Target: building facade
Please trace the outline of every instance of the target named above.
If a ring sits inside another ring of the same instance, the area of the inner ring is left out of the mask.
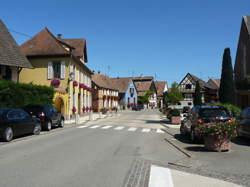
[[[119,104],[123,109],[128,108],[129,108],[134,105],[137,105],[137,97],[138,95],[137,90],[133,81],[131,78],[111,78],[112,83],[114,88],[118,89],[119,91]]]
[[[19,81],[19,74],[22,70],[22,68],[33,68],[32,66],[26,57],[22,53],[19,46],[9,32],[7,28],[1,20],[0,21],[0,80],[7,80],[17,82]]]
[[[234,69],[235,79],[237,94],[237,105],[242,108],[245,108],[250,106],[250,15],[246,16],[243,16],[242,22],[241,25],[240,34],[238,44]]]
[[[97,73],[96,73],[92,75],[92,97],[93,111],[96,112],[105,112],[109,110],[117,110],[118,108],[119,93],[118,89],[116,89],[112,83],[112,82],[108,76]]]
[[[59,34],[57,38],[46,28],[21,45],[21,49],[35,69],[23,69],[20,74],[20,82],[27,83],[33,83],[33,84],[50,86],[54,87],[55,93],[54,100],[54,104],[58,111],[59,111],[64,115],[66,119],[69,119],[76,115],[82,115],[87,114],[92,110],[91,77],[92,72],[90,70],[86,65],[87,62],[86,43],[85,39],[63,39]]]
[[[165,81],[155,81],[155,83],[157,91],[157,105],[160,109],[161,108],[163,107],[164,93],[168,91],[168,89],[167,82]]]

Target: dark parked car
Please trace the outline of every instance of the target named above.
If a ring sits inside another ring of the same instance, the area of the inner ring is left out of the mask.
[[[42,128],[48,131],[52,130],[50,129],[55,126],[64,127],[64,117],[61,113],[57,112],[56,108],[52,105],[29,105],[24,108],[24,110],[28,112],[34,117],[40,118],[42,126]]]
[[[196,141],[201,139],[202,138],[197,129],[197,126],[203,125],[207,123],[214,122],[221,122],[232,123],[233,121],[231,117],[229,112],[224,107],[220,106],[197,106],[192,108],[191,112],[182,122],[180,127],[180,131],[182,135],[190,135],[190,138],[192,142],[196,142]]]
[[[0,130],[1,138],[5,140],[6,141],[11,141],[14,137],[32,133],[36,135],[40,134],[41,128],[41,123],[39,119],[37,118],[33,118],[30,114],[25,111],[21,109],[1,108],[0,111]]]
[[[238,136],[241,136],[250,138],[250,107],[249,107],[245,109],[241,112],[239,119],[239,124],[237,128],[237,132]]]
[[[182,113],[186,113],[184,114],[190,113],[191,109],[189,106],[184,106],[182,110]]]

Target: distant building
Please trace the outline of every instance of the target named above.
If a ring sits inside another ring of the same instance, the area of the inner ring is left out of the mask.
[[[19,74],[22,70],[22,68],[33,68],[29,61],[21,51],[18,45],[14,39],[9,32],[7,28],[1,20],[0,21],[0,80],[8,80],[16,82],[20,81],[19,80]]]
[[[134,83],[132,79],[128,77],[124,77],[126,78],[111,78],[112,85],[114,88],[119,90],[119,103],[121,107],[125,108],[130,107],[134,105],[137,105],[137,99],[138,93]]]
[[[180,105],[183,106],[188,106],[192,107],[193,105],[194,93],[195,95],[196,82],[198,81],[201,88],[202,102],[203,103],[209,103],[217,100],[218,99],[217,96],[218,89],[215,88],[210,85],[211,83],[212,85],[211,80],[209,84],[194,75],[187,73],[186,75],[179,84],[178,87],[181,92],[183,96],[184,100],[180,102]]]
[[[163,94],[168,91],[168,89],[167,82],[165,81],[155,81],[155,83],[157,91],[157,100],[158,106],[159,108],[163,107],[163,103],[164,97],[163,99]]]
[[[237,94],[237,105],[242,108],[249,107],[250,105],[250,15],[246,15],[248,16],[243,16],[240,32],[237,51],[236,55],[236,59],[234,69],[235,78]]]
[[[119,92],[117,88],[115,88],[115,87],[112,80],[107,76],[102,74],[96,73],[92,75],[92,89],[93,87],[92,94],[92,99],[93,111],[96,112],[102,112],[104,109],[111,110],[115,108],[118,108]]]

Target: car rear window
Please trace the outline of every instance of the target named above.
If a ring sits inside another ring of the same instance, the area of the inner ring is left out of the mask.
[[[227,110],[223,109],[204,109],[200,111],[199,114],[201,117],[230,117],[230,116]]]

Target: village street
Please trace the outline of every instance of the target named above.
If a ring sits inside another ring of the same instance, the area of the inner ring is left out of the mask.
[[[182,170],[182,167],[174,167],[173,164],[181,162],[189,163],[189,158],[184,154],[166,141],[167,140],[177,141],[169,134],[165,132],[166,128],[160,123],[160,113],[156,110],[146,110],[138,112],[125,111],[115,116],[108,118],[77,125],[73,124],[69,125],[63,129],[56,129],[49,132],[44,132],[39,136],[33,136],[17,139],[10,143],[1,143],[0,148],[0,186],[26,186],[30,186],[34,187],[41,186],[64,186],[109,187],[148,187],[155,186],[155,181],[159,187],[166,185],[173,186],[192,186],[197,183],[206,186],[214,184],[224,186],[235,186],[235,185],[212,179],[199,177],[196,175],[190,175],[180,172],[174,169]],[[155,178],[164,174],[164,181]],[[170,170],[166,168],[171,168],[171,175],[167,175]]]

